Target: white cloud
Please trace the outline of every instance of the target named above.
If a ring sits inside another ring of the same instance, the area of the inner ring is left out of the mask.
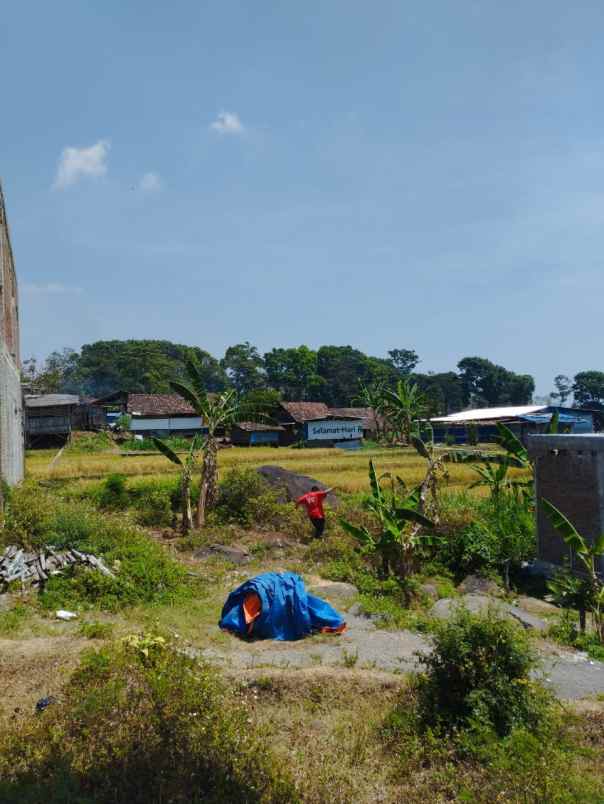
[[[79,295],[83,293],[82,287],[68,286],[57,283],[35,284],[37,283],[25,283],[21,286],[21,290],[26,294],[31,295]]]
[[[145,192],[155,192],[161,190],[162,184],[159,175],[153,172],[147,172],[142,177],[139,183],[139,189]]]
[[[215,121],[210,124],[210,128],[222,134],[240,134],[244,132],[244,127],[239,117],[236,113],[232,112],[221,111],[218,115]]]
[[[58,189],[63,189],[75,183],[84,177],[99,177],[105,175],[107,171],[107,158],[110,146],[109,142],[105,140],[100,140],[92,146],[83,148],[69,147],[64,148],[60,157],[54,187]]]

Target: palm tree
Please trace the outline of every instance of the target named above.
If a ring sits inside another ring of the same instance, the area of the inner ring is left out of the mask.
[[[418,385],[407,378],[401,378],[397,383],[395,390],[383,389],[383,407],[386,417],[390,423],[394,432],[404,440],[406,444],[410,444],[412,434],[417,432],[416,422],[426,411],[425,397]]]
[[[182,533],[186,535],[192,526],[191,487],[192,475],[196,464],[197,454],[200,444],[200,438],[196,435],[191,444],[187,456],[184,461],[161,439],[154,437],[153,440],[157,449],[161,452],[172,462],[181,468],[181,495],[182,517],[181,527]]]
[[[242,416],[243,406],[235,390],[228,390],[217,394],[209,395],[205,390],[201,368],[191,355],[184,361],[189,382],[171,381],[170,386],[191,405],[207,429],[207,434],[202,446],[203,458],[199,498],[195,518],[196,529],[205,525],[206,510],[212,506],[216,498],[218,469],[217,462],[218,447],[216,433],[219,428],[228,428]]]

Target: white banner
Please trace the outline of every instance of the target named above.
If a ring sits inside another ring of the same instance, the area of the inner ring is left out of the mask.
[[[363,437],[363,426],[362,421],[330,420],[314,421],[306,422],[307,434],[306,438],[310,441],[317,440],[335,440],[358,439]]]

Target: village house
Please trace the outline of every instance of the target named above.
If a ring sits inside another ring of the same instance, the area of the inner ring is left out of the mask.
[[[285,432],[284,428],[276,424],[243,421],[238,423],[231,428],[231,440],[233,445],[240,446],[279,446],[280,435]]]
[[[519,438],[525,443],[528,435],[542,433],[546,430],[555,412],[559,414],[559,432],[564,433],[592,433],[594,429],[594,411],[575,408],[544,405],[527,405],[492,408],[472,409],[441,417],[432,418],[430,422],[434,431],[435,442],[453,441],[457,443],[467,443],[472,430],[478,441],[484,443],[493,442],[498,435],[497,423],[505,424]]]
[[[332,413],[326,404],[319,402],[280,402],[277,418],[283,429],[280,439],[280,443],[285,446],[302,441],[307,446],[320,446],[324,447],[337,446],[353,448],[359,446],[362,440],[364,432],[364,418],[359,415],[350,416]]]
[[[105,414],[102,408],[76,395],[64,394],[42,394],[25,396],[25,429],[26,443],[28,448],[65,444],[73,432],[101,430],[106,426]]]
[[[204,431],[202,420],[185,400],[177,394],[146,394],[123,392],[118,392],[96,400],[96,405],[104,408],[108,423],[116,419],[113,414],[130,416],[129,430],[135,435],[164,437],[169,436],[191,436]]]

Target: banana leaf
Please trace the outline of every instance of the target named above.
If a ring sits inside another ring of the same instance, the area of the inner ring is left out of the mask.
[[[160,439],[156,437],[151,438],[157,449],[169,459],[173,463],[180,466],[183,466],[183,463],[179,456],[166,444]]]
[[[547,500],[543,499],[541,502],[544,511],[548,517],[552,525],[562,537],[567,545],[581,555],[585,555],[589,553],[589,548],[583,537],[579,533],[574,526],[559,509]]]

